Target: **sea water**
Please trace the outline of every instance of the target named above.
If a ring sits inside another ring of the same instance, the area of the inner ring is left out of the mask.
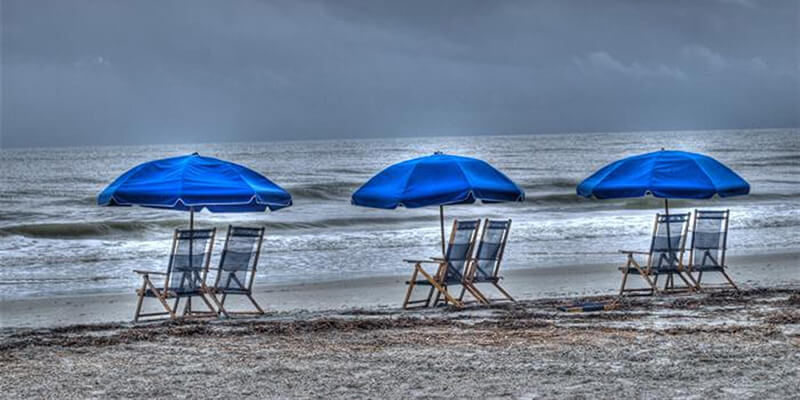
[[[440,252],[438,212],[436,208],[377,210],[350,205],[350,194],[374,174],[393,163],[439,151],[483,159],[493,164],[526,190],[524,203],[462,205],[445,207],[448,230],[453,218],[511,218],[513,222],[503,268],[535,268],[574,264],[618,264],[624,261],[616,250],[624,248],[647,250],[654,213],[663,210],[663,200],[650,197],[607,201],[579,198],[575,193],[576,183],[607,163],[626,156],[665,148],[709,154],[735,170],[751,184],[751,195],[733,198],[670,202],[671,210],[685,212],[696,208],[731,209],[730,254],[792,251],[800,249],[800,129],[762,130],[535,135],[521,136],[443,137],[359,140],[301,141],[181,145],[12,149],[0,149],[0,288],[3,298],[132,290],[139,281],[132,269],[165,270],[173,228],[187,227],[189,213],[136,207],[97,207],[96,195],[117,176],[141,162],[195,152],[239,163],[262,173],[293,194],[294,206],[271,213],[211,214],[206,211],[196,214],[196,227],[218,227],[217,251],[221,248],[227,224],[268,227],[256,284],[263,285],[385,275],[406,275],[410,270],[402,258],[435,256]]]

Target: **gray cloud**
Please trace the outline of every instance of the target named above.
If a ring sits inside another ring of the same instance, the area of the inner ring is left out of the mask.
[[[279,1],[178,1],[2,0],[2,94],[0,143],[3,147],[49,145],[272,140],[285,139],[624,130],[776,127],[800,125],[799,6],[796,1],[697,1],[645,2],[612,0],[599,3],[588,1]]]

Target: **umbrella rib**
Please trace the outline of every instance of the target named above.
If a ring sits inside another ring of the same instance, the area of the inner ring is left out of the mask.
[[[465,172],[462,167],[460,162],[456,164],[460,172],[466,181],[469,187],[469,190],[466,198],[459,200],[463,201],[467,200],[471,195],[473,197],[476,202],[478,200],[476,196],[475,195],[475,186],[471,181],[469,177]]]
[[[414,163],[409,172],[406,176],[404,182],[403,189],[398,199],[396,199],[397,205],[402,205],[402,206],[407,208],[408,207],[404,204],[405,196],[406,192],[408,188],[408,184],[411,177],[414,173],[418,165],[418,163]]]
[[[714,192],[719,195],[719,190],[716,184],[709,174],[708,172],[696,159],[692,158],[692,160],[705,175],[705,176],[714,188]],[[708,198],[713,197],[713,193],[712,195]]]
[[[263,204],[259,200],[257,191],[247,180],[243,178],[241,173],[234,168],[234,163],[224,165],[226,168],[233,171],[237,179],[243,183],[253,191],[253,195],[248,203],[254,200],[258,204]],[[269,204],[265,204],[263,205],[269,206]]]
[[[118,181],[113,182],[111,186],[114,186],[113,190],[111,191],[108,204],[110,204],[110,201],[113,200],[120,204],[124,203],[117,201],[115,197],[116,191],[118,189],[142,168],[145,165],[139,165],[129,171],[131,173],[124,177],[120,177]]]
[[[257,204],[268,206],[287,206],[291,201],[284,203],[272,202],[266,201],[262,201],[259,197],[259,193],[248,180],[244,178],[242,173],[241,173],[236,169],[245,168],[234,163],[229,163],[225,167],[233,169],[236,174],[236,177],[246,185],[252,190],[254,194],[248,202],[242,204],[247,204],[251,201],[255,200]],[[271,182],[264,176],[254,170],[250,170],[265,180]]]
[[[620,162],[615,163],[602,177],[598,179],[596,184],[590,189],[588,198],[589,197],[593,196],[597,197],[595,193],[594,195],[594,190],[602,181],[619,168],[622,163],[621,159]]]
[[[185,182],[184,175],[187,167],[192,158],[191,156],[186,158],[184,164],[181,168],[179,176],[180,176],[180,188],[178,192],[178,198],[175,203],[180,202],[191,209],[193,206],[187,204],[184,198],[184,184]],[[196,210],[199,211],[201,210]]]
[[[653,197],[659,197],[657,196],[656,196],[653,190],[653,178],[655,171],[655,166],[657,162],[656,158],[660,158],[663,152],[659,152],[653,159],[648,160],[646,160],[654,164],[649,169],[649,175],[648,180],[647,187]],[[647,195],[647,191],[643,194]]]

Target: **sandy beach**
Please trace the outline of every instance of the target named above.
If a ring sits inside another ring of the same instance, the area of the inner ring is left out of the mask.
[[[580,300],[611,300],[620,280],[613,265],[566,266],[507,271],[505,286],[521,300],[517,304],[403,311],[398,306],[404,290],[403,276],[273,287],[260,284],[257,299],[271,311],[259,319],[205,320],[135,324],[129,322],[135,299],[132,293],[3,301],[0,352],[1,389],[9,398],[40,397],[81,398],[179,397],[308,398],[344,397],[355,398],[578,398],[583,397],[612,398],[728,398],[733,397],[796,398],[800,393],[800,282],[796,253],[731,257],[732,274],[745,288],[741,294],[710,292],[625,300],[617,310],[591,313],[563,313],[556,308]]]
[[[796,398],[800,392],[800,286],[749,290],[737,295],[713,294],[675,296],[625,301],[618,310],[596,313],[562,313],[554,310],[567,299],[543,299],[487,308],[440,309],[417,312],[366,310],[274,313],[262,319],[244,321],[82,325],[63,328],[4,330],[0,354],[1,391],[9,398],[171,398],[175,397],[246,398],[588,398]]]

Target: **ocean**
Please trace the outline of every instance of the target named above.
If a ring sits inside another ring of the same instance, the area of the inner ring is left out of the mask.
[[[226,228],[228,224],[265,225],[267,229],[256,285],[306,282],[410,273],[402,258],[435,256],[440,242],[437,208],[379,210],[350,206],[350,194],[375,173],[393,163],[439,151],[480,158],[492,163],[526,190],[525,203],[460,205],[445,208],[448,229],[454,217],[507,218],[514,219],[503,268],[534,268],[607,262],[610,275],[623,260],[618,248],[647,249],[653,214],[663,208],[663,200],[650,197],[608,201],[579,198],[575,193],[576,183],[607,163],[626,156],[665,148],[709,154],[734,169],[751,184],[751,195],[735,198],[670,202],[671,210],[682,211],[696,208],[731,209],[730,255],[800,250],[800,129],[766,130],[651,132],[470,137],[448,137],[142,146],[0,149],[0,288],[3,300],[24,297],[131,291],[140,283],[131,269],[165,269],[173,229],[187,226],[189,213],[133,207],[98,207],[94,198],[111,181],[134,165],[150,160],[195,152],[240,163],[262,173],[292,193],[294,206],[271,213],[213,214],[205,211],[196,215],[196,226]],[[218,234],[217,250],[224,235]]]

